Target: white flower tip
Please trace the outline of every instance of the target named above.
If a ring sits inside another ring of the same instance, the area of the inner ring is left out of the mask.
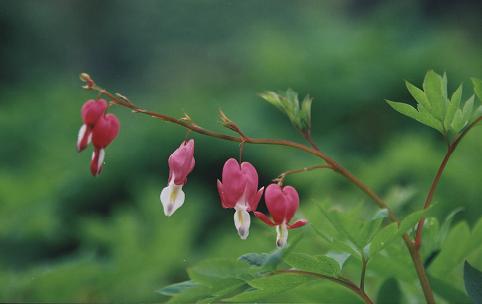
[[[250,220],[250,216],[246,209],[247,208],[236,208],[235,206],[234,222],[239,235],[242,240],[246,240],[249,234]]]
[[[287,225],[285,223],[281,223],[283,224],[276,226],[277,238],[276,242],[276,246],[279,248],[282,248],[286,246],[287,245],[288,233]]]
[[[176,185],[172,182],[161,191],[160,199],[163,206],[164,214],[169,217],[173,215],[176,210],[180,208],[183,204],[185,199],[185,194],[182,190],[182,185]]]
[[[80,152],[84,150],[90,143],[91,142],[92,134],[88,128],[86,124],[83,124],[79,130],[76,146],[78,152]]]

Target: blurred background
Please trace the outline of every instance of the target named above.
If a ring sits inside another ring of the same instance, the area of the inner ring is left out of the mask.
[[[258,91],[290,89],[313,96],[313,136],[320,147],[372,186],[402,215],[419,208],[445,150],[445,143],[436,132],[396,113],[386,105],[383,98],[412,102],[404,86],[404,79],[420,85],[428,68],[448,74],[450,93],[464,80],[464,99],[472,92],[469,77],[482,77],[481,1],[378,1],[374,0],[290,1],[186,1],[70,1],[1,0],[0,5],[0,301],[113,302],[165,301],[156,291],[159,287],[188,278],[184,269],[207,257],[236,257],[243,253],[273,250],[275,233],[254,219],[249,240],[240,242],[232,222],[232,210],[221,209],[215,183],[226,158],[238,155],[239,145],[193,134],[196,141],[196,167],[184,189],[187,197],[185,205],[170,219],[163,215],[158,196],[168,179],[167,158],[185,137],[184,129],[113,107],[122,124],[119,137],[107,148],[104,172],[94,179],[89,172],[90,150],[78,154],[75,149],[82,102],[96,95],[80,89],[79,72],[88,72],[100,85],[127,96],[138,105],[180,118],[185,111],[200,125],[221,131],[217,116],[219,107],[250,136],[282,138],[303,141],[282,114],[257,96]],[[456,218],[472,224],[481,216],[482,128],[471,131],[451,160],[435,198],[438,205],[435,216],[442,218],[461,205],[464,209]],[[364,195],[340,177],[326,171],[289,177],[287,181],[299,188],[302,201],[301,213],[308,218],[316,216],[315,202],[328,200],[342,208],[361,202],[373,208]],[[263,185],[283,171],[316,164],[317,159],[286,148],[258,146],[245,146],[244,158],[256,165]]]

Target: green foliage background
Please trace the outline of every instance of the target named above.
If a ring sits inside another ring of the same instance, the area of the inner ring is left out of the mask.
[[[181,117],[185,111],[200,125],[221,130],[216,114],[219,107],[251,136],[299,139],[285,117],[256,95],[260,91],[292,89],[314,97],[312,108],[313,137],[322,149],[339,160],[379,192],[399,214],[408,214],[420,206],[446,146],[436,132],[390,110],[383,99],[411,100],[402,80],[420,85],[427,69],[448,72],[450,92],[471,76],[481,77],[480,3],[475,2],[402,1],[390,3],[382,1],[66,1],[1,1],[0,7],[0,301],[134,302],[167,300],[155,292],[159,287],[187,279],[185,269],[208,257],[235,258],[246,252],[271,251],[274,247],[274,232],[255,220],[248,241],[239,241],[232,222],[232,211],[221,209],[215,185],[225,159],[238,154],[238,145],[195,135],[197,165],[185,188],[187,203],[171,218],[163,217],[158,194],[167,181],[167,158],[185,136],[185,130],[114,107],[122,123],[120,137],[108,148],[103,175],[94,179],[88,172],[89,152],[77,154],[74,147],[80,122],[79,107],[91,94],[80,89],[79,72],[89,72],[99,84],[125,94],[136,103],[159,112]],[[467,235],[481,214],[482,128],[476,128],[463,142],[450,162],[437,194],[434,216],[442,219],[457,207],[465,208],[454,217],[461,234]],[[324,200],[344,211],[363,201],[368,213],[376,211],[364,195],[340,177],[328,172],[312,172],[288,179],[301,190],[301,213],[310,220],[320,217],[314,203]],[[257,166],[263,185],[285,170],[316,164],[317,160],[288,149],[247,145],[244,158]],[[431,272],[452,285],[462,286],[461,267],[448,273],[439,265]],[[345,291],[328,283],[317,289],[319,296],[329,294],[328,303]],[[301,242],[300,248],[308,252],[324,252],[324,244]],[[380,283],[368,272],[369,293],[376,294]],[[471,263],[482,268],[481,248]],[[467,80],[463,100],[467,99],[470,85]],[[349,293],[344,303],[356,300]],[[412,275],[394,271],[397,276]]]

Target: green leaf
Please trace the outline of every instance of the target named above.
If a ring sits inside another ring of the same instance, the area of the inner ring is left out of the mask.
[[[212,292],[212,288],[202,285],[198,285],[191,288],[187,288],[181,293],[175,295],[167,302],[170,303],[194,303],[199,301],[210,297]]]
[[[464,208],[460,207],[455,209],[445,218],[445,219],[440,228],[440,232],[437,240],[439,243],[440,247],[445,240],[448,234],[452,224],[453,220],[456,215],[464,210]]]
[[[469,227],[466,222],[460,222],[450,231],[446,239],[442,245],[440,252],[429,267],[431,274],[438,278],[446,278],[451,271],[462,263],[465,258],[469,253],[468,251],[470,244],[471,233]]]
[[[462,111],[463,119],[466,123],[467,122],[471,119],[473,113],[474,103],[474,95],[472,95],[465,103]]]
[[[462,291],[455,287],[451,284],[439,279],[429,275],[429,279],[431,286],[436,294],[448,301],[449,303],[466,304],[471,304],[472,302],[468,296]]]
[[[274,106],[286,115],[287,115],[293,125],[298,129],[304,132],[310,129],[311,125],[311,107],[312,99],[308,96],[306,96],[301,104],[301,109],[297,93],[289,88],[285,93],[278,93],[270,91],[260,93],[259,96]]]
[[[294,268],[301,270],[319,273],[332,276],[336,276],[340,272],[340,268],[338,262],[330,257],[321,255],[315,256],[311,256],[307,254],[301,253],[292,253],[284,259],[287,264]]]
[[[264,265],[270,254],[266,253],[248,253],[239,257],[238,260],[243,261],[251,265],[256,266],[260,266]]]
[[[395,278],[389,278],[383,282],[379,289],[377,296],[377,303],[380,304],[397,304],[401,303],[402,295],[398,282]]]
[[[480,101],[482,101],[482,80],[477,78],[471,78],[473,85],[475,94],[476,94]]]
[[[461,84],[454,93],[453,93],[448,106],[444,121],[444,125],[446,130],[449,130],[454,118],[456,112],[460,105],[461,100],[462,96],[463,85]]]
[[[457,110],[455,113],[453,121],[451,127],[452,131],[456,133],[460,132],[465,126],[466,124],[466,122],[463,117],[463,113],[461,109],[457,109]]]
[[[398,228],[397,223],[391,223],[383,228],[376,234],[375,235],[372,241],[369,245],[368,251],[369,257],[372,257],[381,250],[388,244],[396,238],[398,234]]]
[[[419,122],[435,129],[442,133],[443,131],[442,123],[436,119],[426,112],[423,113],[416,110],[415,108],[408,104],[400,102],[396,102],[388,100],[386,101],[394,110]]]
[[[424,91],[429,103],[431,104],[432,108],[431,112],[436,119],[443,120],[444,118],[446,107],[446,98],[444,92],[446,92],[446,84],[440,75],[431,70],[427,72],[427,73],[424,79],[423,86]]]
[[[300,117],[302,128],[302,129],[307,130],[311,129],[311,107],[313,99],[310,96],[306,95],[301,105]]]
[[[477,108],[474,112],[473,117],[472,115],[471,121],[475,120],[476,119],[481,116],[482,116],[482,105],[478,107]]]
[[[314,280],[314,278],[307,276],[286,273],[286,274],[271,275],[255,279],[248,282],[250,286],[257,289],[247,291],[224,300],[226,302],[257,302],[261,300],[270,298],[281,293]]]
[[[303,236],[303,233],[300,233],[299,235],[292,239],[294,240],[286,246],[282,248],[278,248],[266,257],[266,259],[263,265],[262,266],[268,270],[273,270],[282,262],[283,258],[290,254],[290,253],[297,245],[301,240]]]
[[[189,277],[195,282],[197,282],[207,286],[220,288],[223,286],[228,286],[238,282],[248,280],[253,278],[254,270],[250,268],[247,264],[239,261],[235,261],[228,259],[217,258],[219,259],[212,259],[201,262],[193,267],[189,268],[188,271]]]
[[[172,296],[180,293],[185,291],[186,289],[191,288],[197,286],[197,284],[190,280],[182,282],[173,284],[164,287],[156,291],[157,292],[164,295],[168,296]]]
[[[429,112],[432,108],[424,92],[420,89],[414,85],[407,81],[405,83],[408,90],[413,97],[417,102],[417,103],[422,104]]]
[[[410,228],[414,228],[415,224],[423,217],[429,212],[430,208],[426,208],[428,209],[424,209],[416,211],[410,214],[401,220],[399,228],[399,235],[401,235],[408,231]]]
[[[464,267],[464,284],[467,292],[474,302],[474,303],[481,304],[482,302],[482,272],[471,265],[465,260]]]

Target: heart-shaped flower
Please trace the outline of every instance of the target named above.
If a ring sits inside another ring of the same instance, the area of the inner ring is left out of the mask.
[[[218,180],[217,185],[223,208],[235,208],[234,220],[235,226],[241,239],[245,239],[249,236],[250,219],[249,212],[256,210],[258,204],[263,192],[264,187],[258,190],[258,175],[256,170],[252,164],[248,162],[239,163],[236,159],[230,158],[224,163],[222,174],[222,181]]]
[[[271,184],[266,188],[265,195],[265,201],[269,212],[272,216],[273,220],[261,212],[255,211],[254,214],[265,223],[270,226],[275,226],[277,233],[277,239],[276,243],[278,247],[283,247],[287,244],[288,234],[288,229],[292,229],[304,226],[308,221],[303,219],[297,221],[292,224],[288,224],[296,212],[299,206],[299,197],[298,193],[294,187],[290,186],[281,187],[279,184]]]

